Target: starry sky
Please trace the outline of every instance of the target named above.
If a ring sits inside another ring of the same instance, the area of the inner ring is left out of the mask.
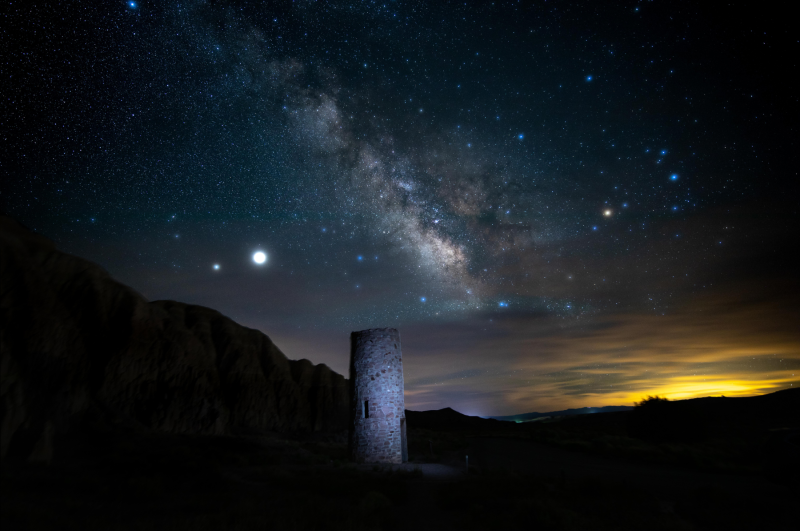
[[[800,288],[792,253],[798,242],[798,34],[782,7],[736,2],[714,9],[686,1],[561,2],[544,0],[511,2],[113,1],[7,2],[3,9],[1,209],[28,227],[54,240],[60,249],[94,261],[151,300],[170,299],[212,307],[246,326],[264,331],[292,359],[306,358],[347,375],[350,331],[376,327],[398,327],[403,341],[407,408],[419,410],[450,407],[472,415],[500,415],[588,406],[629,405],[651,393],[675,399],[713,395],[753,395],[798,385],[800,370]]]

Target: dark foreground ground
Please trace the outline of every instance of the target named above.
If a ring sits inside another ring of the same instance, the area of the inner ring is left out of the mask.
[[[776,483],[755,472],[726,473],[598,455],[535,442],[528,435],[496,436],[458,431],[409,430],[411,463],[398,467],[347,464],[344,434],[302,439],[271,436],[236,438],[183,437],[101,430],[62,444],[51,465],[3,464],[0,517],[2,529],[150,530],[351,529],[552,529],[556,530],[795,529],[797,493],[792,482]]]

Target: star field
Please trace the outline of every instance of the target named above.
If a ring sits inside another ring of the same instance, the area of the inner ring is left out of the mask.
[[[408,408],[451,407],[477,415],[628,403],[646,393],[678,397],[759,392],[792,385],[800,358],[796,278],[788,256],[796,235],[797,96],[788,80],[797,75],[798,39],[779,14],[753,13],[749,5],[731,4],[725,19],[690,2],[245,2],[8,3],[3,21],[9,44],[3,62],[3,210],[69,252],[97,262],[152,300],[168,298],[213,307],[246,326],[264,330],[290,358],[306,357],[346,374],[349,331],[380,326],[400,327],[403,340]]]

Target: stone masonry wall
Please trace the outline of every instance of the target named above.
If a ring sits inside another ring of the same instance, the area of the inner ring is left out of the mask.
[[[402,463],[406,454],[404,426],[405,421],[403,369],[399,332],[392,328],[380,328],[351,333],[351,381],[352,385],[350,447],[351,459],[357,462],[382,463]]]

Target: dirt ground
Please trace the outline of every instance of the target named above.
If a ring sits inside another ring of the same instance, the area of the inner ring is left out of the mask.
[[[471,438],[469,442],[470,463],[481,469],[499,469],[564,481],[589,479],[610,480],[648,488],[669,491],[679,490],[688,486],[759,491],[782,492],[787,489],[758,476],[708,473],[686,468],[635,463],[621,459],[607,458],[548,446],[524,440],[507,438]]]
[[[445,529],[640,530],[793,529],[796,494],[759,476],[706,473],[694,469],[645,464],[566,450],[520,439],[496,437],[442,437],[431,442],[429,433],[421,434],[415,461],[401,465],[352,464],[345,461],[346,447],[341,441],[295,441],[277,438],[250,441],[241,439],[163,436],[132,438],[91,448],[47,466],[4,466],[0,484],[0,529],[50,530],[54,529],[147,531],[181,529],[194,531],[268,529],[406,530]]]
[[[699,492],[708,493],[731,500],[750,500],[748,515],[752,516],[769,509],[760,500],[792,500],[793,494],[789,488],[758,476],[729,474],[707,473],[688,468],[641,464],[621,459],[601,457],[552,447],[525,440],[510,438],[482,438],[470,438],[463,464],[459,466],[452,458],[447,464],[431,463],[395,465],[394,470],[419,471],[422,475],[412,483],[407,507],[413,507],[413,511],[404,511],[400,516],[402,529],[445,529],[456,528],[470,510],[470,500],[464,500],[463,506],[456,505],[456,510],[447,512],[441,510],[440,492],[443,484],[451,483],[455,485],[467,481],[508,476],[539,480],[563,487],[571,484],[607,486],[612,492],[621,485],[623,491],[637,491],[655,500],[659,513],[674,517],[675,528],[698,529],[717,529],[713,522],[702,522],[699,526],[682,520],[675,513],[676,505],[687,506],[686,500]],[[751,524],[741,521],[741,527],[728,521],[723,526],[734,529],[745,528]],[[770,528],[781,529],[782,520],[778,520]],[[467,472],[467,455],[470,467]]]

